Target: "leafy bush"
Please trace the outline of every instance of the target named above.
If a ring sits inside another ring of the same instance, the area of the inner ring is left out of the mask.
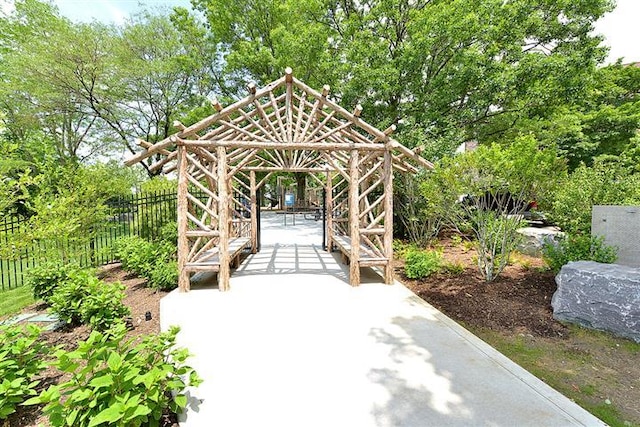
[[[437,272],[440,270],[442,263],[442,257],[440,253],[436,251],[410,250],[407,254],[405,260],[405,273],[408,278],[414,279],[418,279],[426,277],[433,273]]]
[[[534,138],[521,136],[508,146],[497,145],[481,146],[476,150],[443,160],[428,174],[421,187],[422,193],[432,207],[439,210],[443,218],[448,219],[453,227],[463,234],[472,236],[476,243],[478,267],[486,281],[493,281],[503,270],[519,236],[517,229],[520,225],[519,216],[532,199],[543,205],[566,170],[554,151],[550,149],[541,150]],[[459,202],[463,194],[466,202]]]
[[[169,243],[174,246],[177,246],[178,234],[177,223],[174,221],[165,224],[160,228],[159,239],[160,241]]]
[[[170,261],[165,263],[159,262],[156,263],[150,273],[149,284],[152,288],[163,290],[171,290],[177,288],[178,279],[179,275],[177,261]]]
[[[562,230],[571,235],[582,234],[586,235],[590,234],[591,226],[592,206],[597,205],[623,205],[640,203],[640,175],[630,175],[627,170],[614,163],[598,163],[591,168],[583,165],[576,169],[556,191],[554,197],[550,217]]]
[[[398,175],[398,178],[394,182],[394,205],[396,208],[396,214],[400,221],[397,221],[397,226],[401,225],[403,227],[396,231],[405,236],[413,243],[420,245],[424,245],[428,244],[430,240],[437,236],[444,221],[442,212],[432,207],[433,201],[427,199],[420,189],[420,182],[425,178],[419,175],[409,174]]]
[[[122,266],[125,270],[133,272],[138,275],[147,276],[150,272],[159,255],[159,248],[151,242],[137,236],[119,238],[115,245],[116,256],[120,259]]]
[[[458,275],[463,273],[465,268],[464,264],[462,262],[458,261],[453,261],[455,262],[445,262],[442,264],[442,268],[448,273],[452,275]]]
[[[61,371],[71,375],[70,379],[58,385],[51,386],[38,396],[28,400],[26,404],[47,404],[42,411],[47,415],[52,426],[92,427],[97,426],[127,426],[158,425],[164,410],[181,411],[186,407],[187,398],[184,392],[187,386],[196,386],[202,383],[196,372],[184,363],[189,356],[187,349],[174,348],[179,329],[174,327],[169,332],[148,336],[140,343],[136,344],[135,339],[125,340],[126,329],[120,324],[107,334],[93,331],[87,340],[78,344],[78,348],[73,352],[57,351],[54,365]]]
[[[52,312],[58,315],[60,319],[72,324],[88,324],[94,329],[101,331],[106,330],[115,324],[121,322],[126,315],[130,314],[130,309],[122,303],[126,295],[124,291],[125,287],[119,283],[107,283],[100,280],[90,270],[83,270],[75,273],[66,281],[61,284],[50,299]]]
[[[48,350],[38,339],[41,330],[32,324],[25,327],[17,325],[0,326],[0,420],[6,419],[11,414],[15,412],[16,406],[24,402],[28,396],[36,395],[35,387],[39,383],[33,379],[45,368],[46,364],[43,360],[43,356]]]
[[[543,247],[543,258],[554,272],[558,272],[562,266],[571,261],[589,260],[604,263],[612,263],[616,261],[617,257],[617,252],[616,248],[606,245],[602,237],[579,235],[562,238],[557,244],[548,241]]]
[[[79,266],[71,264],[63,264],[52,262],[48,262],[39,265],[28,270],[25,275],[25,285],[32,287],[34,299],[41,299],[48,302],[59,284],[69,279],[70,276],[80,270]]]
[[[523,226],[522,220],[516,216],[504,216],[492,211],[486,211],[478,210],[471,213],[473,221],[477,223],[474,227],[476,235],[476,249],[478,257],[477,264],[485,280],[489,282],[494,280],[504,269],[508,263],[511,254],[522,240],[523,236],[516,231]]]
[[[121,260],[123,268],[148,279],[147,285],[156,289],[169,290],[177,287],[178,271],[175,260],[176,250],[176,244],[173,238],[177,239],[177,230],[174,222],[163,227],[161,234],[163,239],[155,242],[149,242],[140,237],[136,236],[119,239],[116,243],[116,255]]]

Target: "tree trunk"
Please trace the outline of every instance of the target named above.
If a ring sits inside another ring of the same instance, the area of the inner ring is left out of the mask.
[[[302,207],[306,206],[306,172],[297,172],[294,173],[296,181],[296,206],[300,206]]]

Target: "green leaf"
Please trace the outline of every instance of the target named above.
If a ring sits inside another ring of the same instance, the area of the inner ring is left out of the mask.
[[[114,352],[115,353],[111,353],[107,361],[107,364],[111,370],[112,371],[116,371],[120,369],[122,365],[122,359],[119,354]]]
[[[96,417],[91,420],[88,427],[92,427],[97,426],[103,423],[108,423],[112,424],[121,419],[124,414],[124,405],[117,403],[96,414]]]
[[[181,408],[185,408],[187,404],[187,398],[185,395],[181,394],[177,395],[176,395],[174,399],[175,403]]]
[[[107,387],[113,384],[113,378],[111,375],[107,374],[92,379],[89,385],[96,388]]]

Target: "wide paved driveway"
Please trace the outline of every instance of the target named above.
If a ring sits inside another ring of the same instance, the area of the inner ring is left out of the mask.
[[[384,285],[373,275],[364,274],[362,286],[353,289],[346,282],[347,273],[331,254],[321,251],[320,245],[298,244],[289,243],[264,245],[261,252],[248,258],[231,277],[231,292],[222,293],[211,287],[196,288],[185,295],[174,291],[161,301],[161,322],[164,330],[170,325],[181,325],[179,344],[188,347],[195,356],[189,361],[206,381],[196,390],[192,390],[192,404],[182,426],[243,427],[272,426],[284,427],[451,426],[537,426],[604,425],[599,421],[519,367],[400,285]]]

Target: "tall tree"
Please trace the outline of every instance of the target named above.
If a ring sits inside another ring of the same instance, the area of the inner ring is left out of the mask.
[[[605,52],[598,46],[600,39],[591,35],[594,22],[613,6],[609,0],[572,1],[524,0],[368,0],[356,2],[347,0],[274,0],[270,1],[240,0],[230,5],[221,0],[192,0],[193,5],[203,12],[217,41],[225,48],[228,71],[238,80],[254,79],[263,83],[281,74],[285,65],[291,65],[298,75],[314,84],[327,82],[335,87],[334,95],[347,104],[362,103],[365,108],[364,118],[382,127],[405,118],[407,125],[399,132],[409,146],[429,141],[452,148],[464,140],[475,139],[482,141],[498,138],[525,118],[546,115],[549,109],[579,96],[583,91],[585,82]]]
[[[35,0],[18,0],[15,13],[3,20],[2,57],[5,67],[0,88],[6,126],[14,139],[24,139],[28,130],[45,132],[55,143],[61,159],[81,160],[122,147],[133,153],[140,149],[133,142],[137,136],[152,143],[173,133],[172,122],[196,107],[200,107],[217,86],[215,67],[218,62],[214,43],[210,42],[202,24],[179,8],[169,16],[142,13],[121,27],[109,26],[94,22],[90,24],[74,24],[61,17],[52,5]]]

